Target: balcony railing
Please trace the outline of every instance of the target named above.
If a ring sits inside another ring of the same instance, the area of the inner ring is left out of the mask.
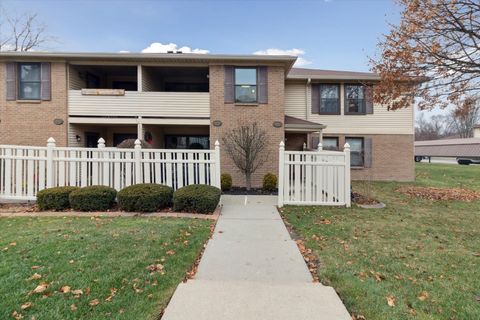
[[[210,100],[208,92],[147,92],[125,91],[124,94],[106,94],[99,92],[99,94],[93,94],[85,92],[82,95],[82,90],[69,90],[69,116],[103,116],[108,117],[131,116],[156,117],[185,117],[206,118],[210,116]]]

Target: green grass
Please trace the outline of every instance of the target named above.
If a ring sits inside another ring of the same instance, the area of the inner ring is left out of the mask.
[[[312,248],[320,261],[319,273],[320,281],[335,288],[351,313],[364,316],[367,320],[406,319],[480,319],[480,217],[480,202],[434,201],[410,198],[395,192],[395,188],[406,183],[378,183],[373,183],[372,190],[375,197],[386,203],[387,208],[379,210],[363,209],[356,207],[349,208],[315,207],[284,207],[283,215],[305,241],[308,248]],[[417,164],[417,179],[414,185],[442,187],[461,187],[480,191],[480,166],[466,166],[431,164]],[[395,305],[391,307],[387,303],[387,296],[393,296]],[[332,224],[325,224],[325,219],[330,220]],[[362,186],[356,183],[354,189]]]
[[[156,218],[57,218],[20,217],[16,218],[0,218],[0,319],[10,319],[14,311],[20,313],[24,319],[73,319],[157,319],[176,287],[191,268],[209,236],[211,221],[190,219]],[[77,298],[72,292],[66,293],[58,292],[62,286],[70,286],[72,291],[80,288],[84,293]],[[163,264],[165,273],[156,272],[152,274],[146,268],[153,264]],[[46,292],[28,294],[44,281],[49,284]],[[21,311],[21,305],[31,301],[32,307]],[[42,279],[28,280],[35,273],[41,274]],[[91,306],[90,302],[96,299],[100,300],[98,306]],[[116,290],[116,294],[107,302],[112,290]],[[31,268],[38,265],[38,269]]]

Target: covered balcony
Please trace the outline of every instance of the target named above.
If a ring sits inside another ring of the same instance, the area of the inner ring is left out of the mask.
[[[69,65],[69,91],[68,96],[70,117],[109,117],[136,118],[140,117],[149,118],[188,118],[209,119],[210,113],[208,67],[173,67],[130,65]]]

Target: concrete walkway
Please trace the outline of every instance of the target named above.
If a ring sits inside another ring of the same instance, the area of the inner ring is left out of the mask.
[[[195,319],[199,320],[262,319],[284,319],[305,320],[309,319],[342,320],[350,320],[351,318],[333,288],[312,282],[312,277],[295,243],[291,238],[275,206],[277,197],[259,196],[222,196],[222,202],[224,206],[213,235],[206,248],[195,278],[179,285],[162,318],[164,320],[178,320]]]

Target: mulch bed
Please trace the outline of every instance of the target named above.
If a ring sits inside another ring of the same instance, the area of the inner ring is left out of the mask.
[[[379,201],[375,199],[368,197],[356,192],[353,192],[352,195],[353,196],[352,199],[353,202],[359,205],[374,205],[379,204]]]
[[[451,200],[468,202],[480,200],[480,191],[476,191],[460,188],[441,188],[427,187],[407,186],[396,189],[396,191],[409,196],[414,197],[431,200],[442,200],[446,201]]]
[[[227,191],[223,191],[222,194],[231,195],[276,195],[279,193],[276,191],[273,192],[265,191],[261,188],[251,188],[251,190],[246,190],[246,188],[234,187]]]
[[[36,205],[32,203],[23,203],[21,204],[0,204],[0,217],[18,217],[22,216],[35,217],[65,217],[69,216],[76,217],[97,217],[101,216],[116,217],[174,217],[187,218],[206,219],[217,220],[221,212],[221,206],[218,206],[216,210],[211,214],[204,214],[181,212],[175,212],[171,210],[162,211],[162,212],[143,213],[137,212],[127,212],[114,209],[108,211],[90,212],[80,212],[72,210],[60,211],[40,211]]]

